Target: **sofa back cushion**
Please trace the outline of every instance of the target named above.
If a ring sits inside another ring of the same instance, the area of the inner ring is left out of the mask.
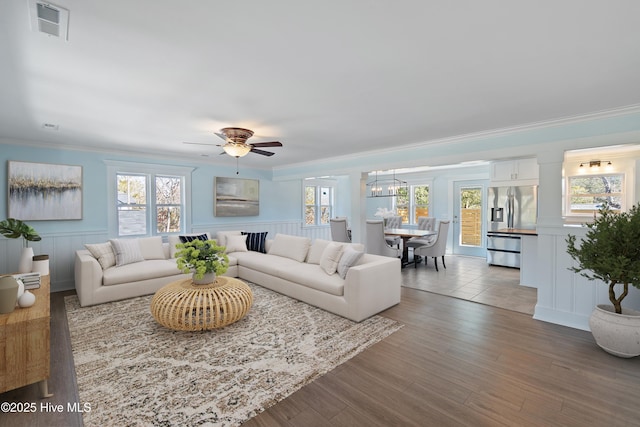
[[[103,270],[112,267],[116,265],[116,257],[112,246],[110,242],[105,243],[89,244],[84,244],[85,247],[99,263]]]
[[[140,246],[140,250],[144,259],[146,260],[157,259],[165,259],[165,255],[162,244],[162,236],[153,236],[155,237],[139,238],[138,241]]]
[[[227,247],[227,236],[231,236],[235,235],[236,236],[241,235],[241,231],[239,230],[236,230],[232,231],[220,231],[216,232],[216,240],[218,245]]]
[[[306,237],[288,235],[277,233],[269,249],[268,253],[272,255],[276,255],[292,259],[303,263],[307,256],[311,241],[310,239]]]
[[[110,242],[116,257],[116,266],[121,266],[137,262],[145,261],[140,249],[139,239],[111,239]]]
[[[310,264],[320,264],[320,260],[323,253],[327,246],[332,242],[328,240],[320,239],[315,239],[312,244],[309,250],[307,255],[306,262]]]

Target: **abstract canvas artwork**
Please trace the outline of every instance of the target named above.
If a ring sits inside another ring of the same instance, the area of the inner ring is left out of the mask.
[[[82,166],[8,161],[8,217],[24,220],[77,220],[82,219]]]
[[[215,193],[215,197],[214,216],[219,217],[252,216],[259,216],[259,180],[221,177],[215,177],[214,187]]]

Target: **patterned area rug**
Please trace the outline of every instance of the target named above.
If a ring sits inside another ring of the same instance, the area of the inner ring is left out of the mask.
[[[237,426],[402,327],[395,321],[378,316],[356,323],[256,285],[250,285],[254,293],[254,304],[245,318],[223,329],[201,332],[180,332],[167,329],[156,323],[150,312],[150,296],[82,308],[74,295],[65,300],[81,403],[91,403],[91,411],[83,414],[85,426],[128,425],[171,426]]]

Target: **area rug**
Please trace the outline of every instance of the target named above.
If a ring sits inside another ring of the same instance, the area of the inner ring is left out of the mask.
[[[399,329],[403,325],[384,317],[374,316],[360,323],[356,323],[251,283],[255,302],[246,317],[222,329],[200,332],[172,331],[156,323],[150,312],[150,296],[81,308],[76,296],[66,297],[65,302],[81,404],[89,404],[91,411],[82,413],[85,426],[125,425],[150,426],[237,426]]]

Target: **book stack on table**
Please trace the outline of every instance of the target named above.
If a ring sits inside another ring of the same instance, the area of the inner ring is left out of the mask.
[[[24,285],[24,289],[27,290],[32,289],[36,289],[40,288],[41,277],[39,272],[35,272],[31,273],[26,273],[16,274],[12,276],[17,280],[21,280]]]

